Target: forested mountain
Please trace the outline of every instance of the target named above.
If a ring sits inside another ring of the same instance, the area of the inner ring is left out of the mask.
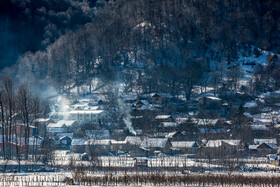
[[[0,69],[15,63],[20,55],[28,51],[36,52],[38,50],[44,50],[46,46],[50,45],[62,35],[71,30],[76,31],[83,25],[89,22],[91,22],[94,16],[93,11],[94,1],[85,1],[59,0],[1,0],[0,3],[0,47]]]
[[[32,40],[32,36],[25,38],[26,43],[31,43],[32,47],[24,48],[29,50],[42,49],[36,52],[28,52],[22,55],[15,66],[4,71],[13,75],[18,80],[24,82],[33,82],[42,86],[46,82],[53,85],[61,91],[66,91],[72,86],[92,85],[92,79],[96,78],[104,84],[116,81],[123,82],[128,90],[136,85],[141,92],[183,92],[188,100],[195,84],[203,84],[210,76],[209,72],[215,72],[216,77],[211,75],[212,81],[219,82],[217,74],[224,73],[225,68],[236,65],[235,61],[241,51],[245,51],[246,55],[251,55],[251,46],[279,53],[280,39],[279,33],[280,27],[280,3],[272,0],[266,1],[245,1],[217,0],[213,1],[191,0],[164,0],[160,1],[150,0],[123,0],[111,1],[99,0],[95,3],[91,2],[70,1],[64,0],[58,5],[54,4],[58,1],[43,1],[37,4],[32,1],[15,1],[12,7],[16,5],[20,8],[35,4],[33,8],[25,8],[26,19],[28,20],[28,12],[36,17],[26,24],[26,33],[35,20],[34,33],[39,33],[37,39]],[[36,22],[37,18],[39,19],[48,18],[44,21]],[[50,9],[55,5],[55,9]],[[48,14],[44,17],[44,12]],[[51,28],[56,28],[52,32]],[[52,43],[45,48],[48,43]]]

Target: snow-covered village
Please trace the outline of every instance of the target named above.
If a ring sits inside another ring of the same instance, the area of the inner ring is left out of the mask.
[[[0,9],[0,53],[0,186],[207,186],[279,186],[280,182],[280,16],[280,3],[272,0],[240,1],[164,0],[160,1],[152,0],[134,1],[124,0],[0,0]]]

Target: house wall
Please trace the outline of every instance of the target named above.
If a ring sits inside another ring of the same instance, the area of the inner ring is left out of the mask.
[[[73,120],[77,121],[79,123],[96,122],[100,121],[99,120],[103,121],[108,119],[108,115],[107,114],[103,112],[104,113],[96,114],[88,114],[82,113],[74,114],[70,114],[70,119]]]
[[[129,146],[126,144],[111,144],[110,149],[112,151],[116,152],[120,150],[123,151],[129,151]]]
[[[276,166],[279,166],[279,160],[278,159],[274,160],[270,159],[269,162],[269,164]]]
[[[198,149],[198,147],[194,147],[190,148],[176,148],[180,150],[180,153],[184,153],[182,154],[187,153],[195,153]]]
[[[84,153],[85,151],[85,145],[72,145],[72,151],[76,153]]]
[[[258,155],[263,156],[264,156],[268,154],[273,154],[277,153],[277,150],[276,150],[269,148],[259,148],[257,149]]]
[[[90,155],[108,155],[108,154],[110,151],[110,145],[87,145],[86,148],[86,152]]]

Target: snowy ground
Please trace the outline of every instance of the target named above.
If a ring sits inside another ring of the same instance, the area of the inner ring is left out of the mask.
[[[229,175],[258,176],[265,176],[269,177],[276,176],[280,176],[279,167],[273,166],[268,164],[266,158],[252,158],[254,157],[239,159],[239,161],[243,163],[242,168],[235,171],[220,171],[223,169],[223,165],[216,160],[212,160],[209,165],[209,160],[203,159],[188,158],[187,155],[177,156],[178,157],[173,156],[159,157],[146,158],[148,161],[148,168],[135,168],[133,158],[124,156],[103,156],[98,158],[101,164],[104,168],[95,168],[91,171],[86,171],[87,176],[101,176],[110,175],[114,176],[135,175],[144,175],[157,174],[175,176],[186,175],[181,173],[186,170],[187,175]],[[66,151],[55,152],[56,158],[54,162],[56,165],[60,165],[56,172],[44,172],[12,173],[14,172],[0,174],[0,186],[66,186],[64,182],[65,177],[73,178],[74,172],[71,172],[69,167],[70,159],[73,160],[72,164],[77,165],[82,165],[89,169],[93,164],[93,162],[80,160],[80,154],[73,154]],[[203,171],[195,171],[196,168],[204,168]],[[17,162],[14,163],[16,166]]]

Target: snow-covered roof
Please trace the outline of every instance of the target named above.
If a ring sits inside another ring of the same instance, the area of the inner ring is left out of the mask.
[[[263,95],[266,97],[271,97],[276,98],[280,98],[280,90],[279,90],[272,92],[268,92]]]
[[[62,138],[62,137],[66,136],[72,139],[73,138],[73,134],[75,133],[58,133],[57,132],[56,137],[58,137],[58,139]]]
[[[151,23],[150,23],[146,21],[143,22],[138,24],[133,28],[146,27],[151,27],[152,26]]]
[[[200,132],[201,133],[205,134],[206,133],[213,133],[211,134],[220,133],[225,133],[226,131],[226,129],[222,128],[216,128],[212,129],[211,127],[211,129],[207,128],[198,128]]]
[[[258,146],[259,145],[249,145],[249,147],[248,148],[252,150],[256,150]]]
[[[84,108],[89,106],[88,103],[78,103],[71,105],[71,108],[75,109],[73,110],[83,109],[84,109]]]
[[[241,140],[209,140],[206,145],[206,147],[211,148],[219,147],[223,145],[222,144],[223,142],[227,144],[232,146],[236,146],[240,145]]]
[[[186,117],[179,117],[175,118],[175,122],[176,121],[179,123],[184,123],[190,118]]]
[[[106,111],[102,110],[74,110],[76,111],[71,111],[68,113],[73,114],[100,114]]]
[[[127,141],[125,140],[123,141],[111,140],[111,144],[127,144]]]
[[[88,106],[83,108],[85,109],[83,110],[88,110],[86,111],[91,110],[97,110],[101,108],[100,106]]]
[[[264,144],[273,149],[278,149],[277,145],[276,145],[272,143],[263,143],[257,146],[257,148],[258,148],[263,145],[264,145]]]
[[[201,126],[208,125],[215,126],[219,120],[217,119],[198,119],[198,121],[197,125]]]
[[[171,141],[172,147],[177,148],[191,148],[197,143],[194,141]]]
[[[110,134],[109,130],[86,130],[86,135],[92,138],[99,139],[105,139],[110,137]]]
[[[141,100],[135,103],[138,104],[149,105],[149,102],[145,100]]]
[[[171,138],[179,131],[176,131],[168,133],[165,137],[167,138]]]
[[[167,119],[171,117],[171,115],[158,115],[154,118],[157,119]]]
[[[162,127],[169,128],[173,127],[177,127],[179,125],[175,122],[161,122],[159,126]]]
[[[60,138],[59,137],[59,141],[65,139],[65,138],[69,138],[72,139],[72,138],[68,136],[64,136]]]
[[[256,101],[251,101],[246,103],[242,106],[245,108],[252,108],[257,107],[257,105]]]
[[[124,95],[122,96],[123,100],[137,100],[137,96],[133,95]]]
[[[253,118],[253,117],[250,113],[246,112],[244,113],[243,114],[243,115],[249,118]]]
[[[273,139],[254,139],[254,144],[259,144],[266,143],[277,144],[277,139],[275,138],[271,138]]]
[[[221,99],[217,97],[211,96],[202,96],[198,98],[200,99],[205,98],[215,101],[221,101]]]
[[[86,145],[110,145],[111,142],[110,139],[97,140],[95,139],[91,139],[85,142]]]
[[[269,131],[269,128],[265,125],[250,125],[251,129],[254,130],[258,130]]]
[[[254,123],[258,125],[271,125],[272,123],[272,119],[254,119]]]
[[[71,141],[71,145],[85,145],[86,140],[84,139],[74,139]]]
[[[168,139],[166,138],[144,138],[143,142],[141,143],[140,147],[146,148],[155,147],[159,148],[163,148],[165,147],[167,142],[168,142]]]
[[[56,123],[51,123],[46,127],[51,128],[57,128],[70,127],[74,124],[75,124],[76,121],[72,120],[61,120]]]
[[[50,128],[46,129],[49,131],[47,132],[54,133],[67,133],[67,129],[65,128],[58,128],[54,127],[56,128]]]
[[[173,96],[171,94],[167,93],[156,93],[151,96],[153,97],[158,97],[169,98],[173,98]]]
[[[50,121],[54,121],[49,118],[38,118],[33,121],[34,122],[41,123],[45,123]]]
[[[140,145],[142,142],[142,138],[138,136],[127,136],[125,140],[126,141],[130,144],[133,145]]]
[[[137,109],[140,110],[155,110],[155,107],[151,105],[144,105],[139,108]]]

